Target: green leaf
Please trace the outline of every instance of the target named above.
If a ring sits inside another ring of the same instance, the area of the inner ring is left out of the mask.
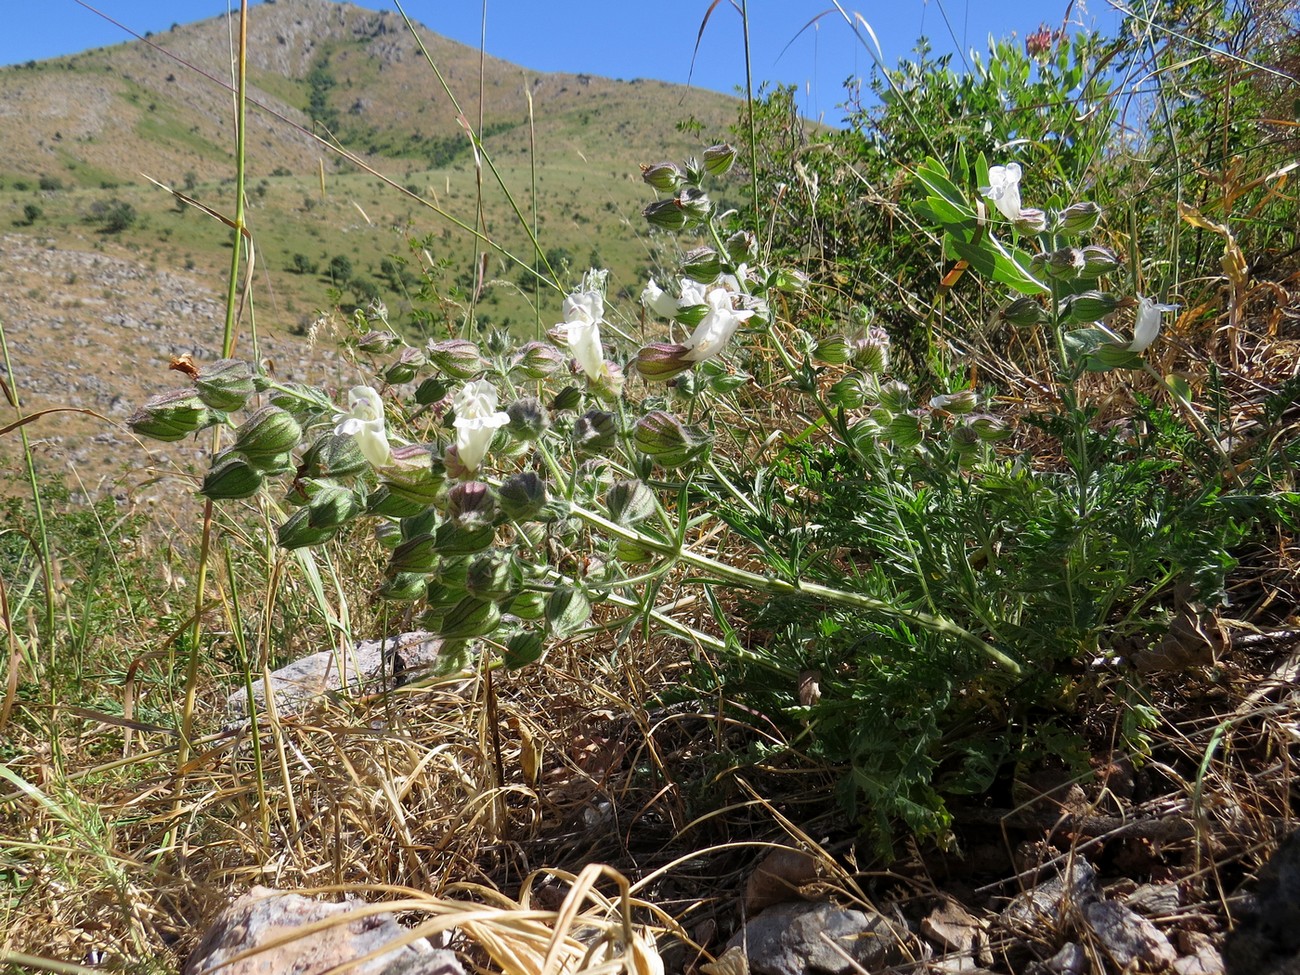
[[[946,201],[954,208],[971,210],[964,193],[950,180],[946,168],[938,161],[930,157],[917,169],[917,176],[930,192]]]
[[[1046,294],[1049,290],[1028,272],[1028,255],[1017,248],[1007,248],[990,235],[984,235],[977,244],[973,242],[973,233],[964,231],[956,233],[950,227],[945,242],[953,255],[967,261],[976,272],[992,280],[1010,287],[1024,295]]]

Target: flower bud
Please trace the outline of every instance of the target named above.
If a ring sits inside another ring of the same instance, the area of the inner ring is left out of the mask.
[[[542,510],[547,501],[547,493],[545,483],[535,472],[525,471],[510,476],[502,482],[498,491],[499,504],[502,511],[512,521],[524,521],[536,517]]]
[[[135,434],[166,442],[178,441],[199,430],[215,424],[224,419],[223,415],[210,409],[197,394],[190,390],[175,390],[170,392],[150,397],[141,408],[129,418],[128,424]]]
[[[382,483],[388,486],[390,493],[415,504],[421,509],[440,499],[445,491],[446,480],[441,468],[436,473],[431,465],[421,464],[386,470]]]
[[[616,442],[617,434],[617,423],[613,413],[599,410],[589,410],[576,420],[572,433],[572,441],[576,451],[588,454],[598,454],[606,450]]]
[[[574,386],[569,386],[556,395],[551,405],[552,410],[557,411],[574,410],[582,403],[582,390]]]
[[[509,603],[508,611],[523,620],[536,620],[542,618],[545,612],[545,595],[534,590],[526,590],[516,594]]]
[[[378,588],[377,594],[381,599],[389,601],[411,602],[421,598],[426,594],[428,587],[425,575],[418,572],[396,572],[388,577]]]
[[[610,487],[605,496],[605,503],[611,519],[621,526],[626,527],[645,519],[654,513],[657,507],[654,493],[644,482],[637,480],[624,480],[616,482]]]
[[[771,285],[775,290],[788,293],[799,293],[807,290],[809,283],[808,275],[799,270],[791,268],[781,268],[776,271]]]
[[[471,596],[466,596],[444,613],[441,624],[438,628],[439,635],[444,639],[467,639],[486,635],[494,631],[500,622],[500,611],[494,602]]]
[[[263,475],[241,454],[228,451],[218,457],[211,468],[205,475],[198,493],[211,500],[229,500],[245,498],[255,494],[263,483]]]
[[[867,401],[868,388],[864,381],[866,377],[860,374],[850,374],[842,378],[832,385],[828,393],[828,402],[842,409],[858,409]]]
[[[662,162],[657,164],[641,166],[642,180],[660,192],[674,194],[685,184],[685,173],[677,164],[670,162]]]
[[[366,513],[385,517],[402,518],[413,517],[427,508],[428,503],[394,492],[390,485],[381,483],[378,488],[370,492],[366,500]]]
[[[246,361],[234,359],[223,359],[202,367],[194,377],[195,390],[202,401],[214,409],[228,411],[240,410],[254,391],[251,369]]]
[[[707,441],[699,432],[689,428],[672,415],[664,411],[654,410],[642,417],[636,424],[633,438],[636,448],[662,466],[669,469],[681,466],[693,459],[707,446]]]
[[[853,364],[868,374],[878,375],[886,371],[889,365],[890,339],[885,329],[879,326],[871,326],[864,337],[854,340],[852,359]]]
[[[311,511],[304,507],[293,513],[278,529],[277,540],[280,547],[287,550],[291,550],[318,545],[327,541],[337,533],[337,528],[317,528],[310,524]]]
[[[951,443],[958,457],[959,463],[963,466],[969,465],[978,457],[980,441],[974,430],[969,426],[958,426],[951,431]]]
[[[491,523],[477,523],[470,521],[447,521],[440,525],[435,532],[435,541],[438,554],[445,556],[467,555],[482,551],[494,542],[495,530]]]
[[[544,379],[564,368],[568,360],[555,346],[537,341],[531,341],[519,348],[512,358],[510,368],[511,373],[517,373],[529,379]]]
[[[1114,312],[1118,306],[1118,301],[1112,294],[1096,291],[1088,291],[1067,297],[1062,304],[1062,314],[1065,321],[1074,324],[1080,324],[1097,321]]]
[[[694,280],[704,282],[715,280],[723,271],[722,263],[716,251],[710,247],[699,247],[688,252],[683,259],[680,269],[683,275]]]
[[[713,210],[713,205],[706,193],[694,187],[687,187],[678,198],[681,208],[686,216],[688,225],[694,226],[706,220]]]
[[[882,436],[903,448],[911,448],[920,444],[923,435],[919,417],[909,412],[895,414],[882,431]]]
[[[1083,259],[1083,268],[1080,275],[1091,280],[1118,268],[1120,263],[1114,254],[1106,248],[1096,245],[1090,245],[1082,249]]]
[[[302,437],[301,427],[291,414],[277,406],[267,406],[257,410],[236,429],[234,448],[253,461],[274,458],[286,453],[298,444]]]
[[[467,481],[456,484],[447,494],[447,511],[448,517],[467,523],[482,524],[490,524],[494,521],[496,513],[496,504],[489,485],[480,481]]]
[[[653,343],[639,350],[633,364],[636,371],[649,382],[665,381],[691,368],[694,364],[684,358],[687,348],[681,344]]]
[[[374,355],[386,353],[399,343],[400,339],[390,331],[372,330],[359,337],[356,341],[357,350]]]
[[[881,406],[892,414],[904,413],[912,407],[912,400],[909,387],[900,381],[894,380],[884,384],[880,387],[879,400]]]
[[[553,590],[546,600],[545,616],[551,632],[554,636],[561,638],[569,636],[584,625],[591,617],[591,603],[582,591],[570,586],[560,585]]]
[[[603,371],[598,375],[589,377],[589,390],[599,399],[606,402],[616,401],[621,394],[626,381],[622,367],[607,359],[603,363]]]
[[[614,555],[617,560],[625,564],[643,564],[651,561],[654,557],[655,553],[651,550],[633,541],[618,539],[614,547]]]
[[[726,252],[732,263],[738,265],[751,262],[758,258],[758,247],[756,235],[749,231],[736,231],[727,238],[725,242]]]
[[[827,364],[836,365],[847,363],[852,356],[853,348],[849,341],[843,336],[836,335],[819,340],[813,350],[813,357],[819,361]]]
[[[420,349],[410,347],[403,349],[398,360],[390,365],[384,372],[384,380],[391,385],[398,385],[413,381],[419,370],[428,363],[425,355]]]
[[[400,542],[391,553],[387,569],[390,574],[403,573],[429,573],[435,569],[439,560],[439,553],[434,534],[424,533]]]
[[[509,556],[499,550],[492,550],[477,555],[470,561],[467,571],[465,586],[468,593],[479,598],[498,601],[509,595],[514,587]]]
[[[426,351],[428,363],[449,377],[461,380],[470,379],[482,372],[485,367],[484,361],[476,344],[459,338],[441,341],[429,341]]]
[[[1071,237],[1088,232],[1094,229],[1098,223],[1102,214],[1102,210],[1096,203],[1089,201],[1084,201],[1069,206],[1058,215],[1058,231]]]
[[[360,507],[358,500],[352,491],[332,482],[321,480],[312,480],[304,482],[309,499],[306,506],[309,513],[308,522],[312,528],[337,528],[347,523],[356,515]]]
[[[506,642],[503,658],[506,667],[512,670],[540,662],[545,656],[545,641],[540,633],[530,630],[525,630],[514,633]]]
[[[317,438],[302,456],[302,475],[310,477],[343,477],[357,473],[370,467],[353,435],[342,435],[326,432]]]
[[[977,401],[974,391],[968,389],[949,394],[943,394],[932,397],[928,404],[933,408],[955,414],[968,414],[975,408]]]
[[[705,172],[712,176],[718,176],[725,175],[733,166],[737,157],[737,150],[729,144],[724,143],[711,146],[705,149],[703,155],[703,165]]]
[[[1040,303],[1032,297],[1024,296],[1016,299],[1000,312],[1000,317],[1014,326],[1026,327],[1036,325],[1046,321],[1047,317]]]
[[[540,400],[535,397],[526,397],[509,404],[505,410],[510,419],[506,429],[511,436],[518,440],[529,441],[538,439],[549,427],[549,419]]]
[[[1031,208],[1023,208],[1013,222],[1018,231],[1025,234],[1034,235],[1042,233],[1047,227],[1046,214],[1041,209]]]
[[[677,198],[670,199],[656,201],[643,209],[642,216],[654,227],[674,231],[684,230],[690,220]]]
[[[1059,280],[1077,277],[1085,268],[1085,254],[1080,248],[1066,247],[1051,252],[1035,255],[1031,262],[1031,270],[1042,273]]]
[[[967,421],[968,426],[972,429],[980,440],[986,442],[995,442],[1005,439],[1010,436],[1011,432],[1003,421],[994,416],[986,414],[971,415]]]
[[[447,396],[448,390],[446,382],[440,377],[430,376],[421,381],[415,390],[414,399],[418,405],[427,406],[439,402]]]

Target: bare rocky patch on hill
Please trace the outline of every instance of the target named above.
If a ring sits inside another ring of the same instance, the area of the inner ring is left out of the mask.
[[[188,474],[200,469],[208,446],[192,440],[169,444],[139,441],[124,424],[127,418],[150,394],[187,384],[183,376],[168,369],[171,357],[189,354],[196,363],[219,357],[224,318],[224,299],[198,274],[152,266],[123,254],[55,247],[51,242],[15,234],[0,235],[0,297],[17,395],[24,415],[43,414],[25,425],[39,470],[46,476],[67,478],[76,490],[96,496],[128,493],[145,468],[148,478],[164,473]],[[331,382],[338,380],[340,361],[332,349],[287,336],[260,337],[258,350],[279,377],[293,381]],[[22,455],[16,432],[0,443],[11,462]],[[253,355],[245,336],[235,354]]]

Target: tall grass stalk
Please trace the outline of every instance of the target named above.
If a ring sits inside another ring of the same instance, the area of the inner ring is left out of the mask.
[[[233,355],[237,335],[238,286],[242,247],[247,236],[244,220],[244,198],[246,173],[247,33],[249,0],[241,0],[236,66],[237,75],[235,101],[235,199],[232,234],[233,240],[222,344],[222,359]],[[214,508],[211,499],[204,502],[202,531],[195,589],[195,608],[185,673],[185,688],[177,756],[174,811],[179,812],[183,799],[185,772],[190,758],[200,657],[203,613],[211,554]],[[213,431],[213,455],[220,450],[221,427]],[[250,272],[252,250],[250,245]]]
[[[30,443],[25,425],[18,426],[23,452],[25,469],[33,500],[33,508],[38,531],[36,541],[40,555],[44,582],[45,635],[50,655],[50,672],[54,671],[55,629],[54,568],[39,482],[36,472]],[[3,319],[0,319],[0,352],[3,356],[5,379],[5,396],[21,420],[22,407],[14,374]]]

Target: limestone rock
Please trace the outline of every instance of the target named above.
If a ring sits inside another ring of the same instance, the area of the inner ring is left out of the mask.
[[[397,635],[384,640],[361,641],[346,652],[327,650],[308,655],[273,672],[270,679],[277,711],[280,715],[300,713],[314,702],[327,695],[341,693],[354,697],[393,689],[434,669],[439,662],[444,641],[430,633],[417,631]],[[242,688],[227,696],[227,714],[235,721],[248,718],[248,693]],[[265,681],[256,680],[253,685],[253,696],[258,713],[264,713],[266,705]]]
[[[1060,922],[1063,910],[1068,906],[1077,908],[1096,899],[1099,893],[1096,869],[1086,860],[1080,857],[1070,861],[1065,870],[1053,878],[1032,889],[1017,895],[1003,912],[1002,920],[1014,929],[1039,929],[1044,923],[1055,924]]]
[[[812,903],[786,902],[772,907],[753,918],[728,943],[727,947],[740,946],[747,952],[750,975],[839,975],[859,970],[876,971],[903,960],[910,935],[904,927],[879,914],[841,908],[827,902]]]
[[[217,917],[186,964],[183,975],[193,975],[217,969],[224,975],[317,975],[392,944],[392,948],[348,970],[356,975],[466,975],[453,952],[434,948],[423,940],[400,944],[407,932],[390,913],[348,918],[363,905],[329,903],[257,886],[233,902]],[[292,938],[294,930],[335,918],[338,922],[309,930],[302,937]]]
[[[1151,922],[1120,903],[1111,901],[1100,901],[1085,905],[1083,909],[1084,921],[1094,936],[1120,968],[1126,970],[1136,964],[1155,969],[1174,964],[1177,954],[1168,939]]]

